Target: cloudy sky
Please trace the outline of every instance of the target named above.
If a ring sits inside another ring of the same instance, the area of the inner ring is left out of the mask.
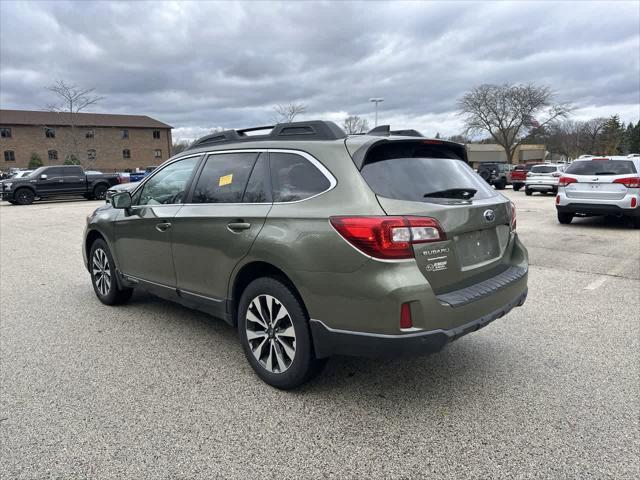
[[[640,1],[616,2],[537,2],[459,3],[455,2],[405,3],[377,2],[362,3],[262,2],[243,3],[79,2],[0,2],[0,104],[2,108],[41,109],[55,99],[43,88],[58,79],[93,88],[105,98],[93,111],[113,113],[147,114],[176,127],[173,139],[194,138],[220,126],[232,128],[269,124],[274,119],[273,104],[299,102],[309,106],[305,117],[342,121],[347,114],[363,115],[373,126],[373,107],[369,97],[385,97],[380,109],[380,122],[399,128],[416,128],[428,135],[452,135],[462,130],[455,102],[466,90],[483,83],[535,82],[551,86],[560,101],[574,103],[576,119],[619,114],[626,121],[638,121],[640,111]]]

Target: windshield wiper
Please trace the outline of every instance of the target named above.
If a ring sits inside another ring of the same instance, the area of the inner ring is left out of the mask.
[[[424,194],[425,198],[431,197],[442,198],[448,198],[468,200],[472,198],[477,192],[477,190],[472,188],[450,188],[452,189],[447,189]]]

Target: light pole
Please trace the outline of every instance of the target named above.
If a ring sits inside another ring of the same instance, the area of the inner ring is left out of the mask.
[[[375,103],[375,125],[373,126],[377,127],[378,119],[378,104],[384,101],[384,98],[370,98],[369,101]]]

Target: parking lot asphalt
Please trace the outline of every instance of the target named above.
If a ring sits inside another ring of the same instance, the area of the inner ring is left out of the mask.
[[[282,392],[265,385],[252,373],[233,330],[221,321],[139,292],[126,307],[106,307],[97,301],[79,251],[85,216],[101,202],[38,203],[24,207],[0,205],[0,478],[80,478],[334,478],[338,479],[389,478],[638,478],[640,442],[640,232],[619,221],[577,218],[571,226],[557,224],[552,197],[505,191],[517,206],[518,230],[531,255],[528,303],[477,333],[466,336],[434,356],[387,361],[341,357],[332,359],[320,378],[294,392]]]

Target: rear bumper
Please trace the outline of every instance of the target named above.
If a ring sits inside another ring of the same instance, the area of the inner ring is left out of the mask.
[[[327,327],[322,321],[312,319],[310,322],[315,352],[318,359],[334,355],[341,355],[375,357],[393,357],[422,355],[439,351],[447,344],[469,333],[479,330],[493,321],[505,315],[515,307],[524,305],[527,295],[527,289],[521,295],[507,304],[489,313],[457,327],[449,329],[440,329],[423,332],[409,333],[397,335],[390,335],[366,333],[334,329]]]
[[[640,208],[623,208],[617,205],[605,204],[570,203],[566,205],[557,205],[556,208],[559,213],[568,213],[581,215],[598,216],[604,216],[602,215],[613,216],[640,217]]]
[[[547,191],[556,190],[558,187],[558,183],[533,183],[525,182],[525,188],[532,190],[541,190]]]

